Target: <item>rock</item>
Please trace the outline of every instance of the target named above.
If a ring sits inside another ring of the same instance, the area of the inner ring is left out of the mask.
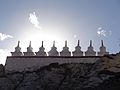
[[[0,90],[120,90],[120,74],[119,65],[120,65],[118,53],[117,55],[113,55],[107,56],[102,57],[101,59],[97,61],[93,64],[83,63],[69,63],[63,64],[53,63],[47,66],[42,67],[38,69],[34,68],[30,71],[17,72],[5,73],[4,72],[4,66],[1,65],[0,68]]]
[[[5,73],[5,69],[3,65],[1,63],[0,65],[0,78],[2,75],[3,77]]]

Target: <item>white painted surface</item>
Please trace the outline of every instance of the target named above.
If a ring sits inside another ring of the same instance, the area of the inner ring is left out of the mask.
[[[47,65],[49,65],[49,64],[58,62],[59,64],[68,63],[93,63],[97,61],[100,57],[89,57],[91,58],[87,57],[86,58],[84,57],[85,58],[81,57],[83,58],[77,57],[66,57],[68,58],[64,57],[38,57],[36,58],[35,56],[31,58],[32,57],[26,56],[28,57],[20,56],[23,58],[17,57],[7,57],[6,63],[5,67],[6,71],[20,71],[27,70],[29,68],[34,68],[32,67],[37,68]]]

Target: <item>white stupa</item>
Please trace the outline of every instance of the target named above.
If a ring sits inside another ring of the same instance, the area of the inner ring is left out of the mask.
[[[93,47],[92,44],[92,40],[90,40],[90,46],[89,46],[87,51],[85,52],[85,56],[96,56],[96,52],[95,52]]]
[[[79,44],[79,40],[78,39],[78,43],[76,47],[75,46],[75,51],[72,52],[73,56],[83,56],[83,51],[82,53],[81,48]]]
[[[65,47],[62,48],[64,49],[60,52],[60,56],[71,56],[71,52],[70,52],[68,47],[67,46],[67,41],[65,41]]]
[[[106,48],[103,43],[103,40],[101,40],[101,47],[99,48],[100,50],[100,52],[98,52],[98,56],[102,56],[106,54],[108,54],[110,53],[106,51]]]
[[[51,47],[51,49],[48,53],[49,56],[59,56],[59,54],[56,47],[55,46],[55,41],[53,41],[53,47]]]
[[[27,47],[27,52],[23,52],[24,54],[24,56],[34,56],[35,55],[33,51],[33,48],[31,46],[31,42],[30,40],[29,47]]]
[[[13,55],[11,56],[22,56],[23,54],[21,51],[21,49],[19,45],[20,43],[20,41],[18,41],[18,44],[16,48],[15,46],[15,51],[10,53]]]
[[[40,47],[38,52],[34,52],[36,53],[36,56],[47,56],[46,52],[44,51],[45,49],[43,46],[43,40],[42,42],[42,46]]]

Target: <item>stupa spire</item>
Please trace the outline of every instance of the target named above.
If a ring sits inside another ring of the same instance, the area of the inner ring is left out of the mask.
[[[102,39],[101,41],[101,46],[103,47],[104,46],[103,41]]]
[[[20,43],[20,41],[18,41],[18,44],[16,48],[15,46],[15,52],[21,52],[21,49],[19,45]]]
[[[40,47],[38,52],[35,52],[37,56],[47,56],[46,51],[45,53],[45,49],[43,45],[43,40],[42,43],[41,47]]]
[[[79,44],[80,41],[78,40],[77,46],[75,47],[75,51],[72,52],[73,56],[83,56],[83,51],[82,53],[81,48]]]
[[[62,48],[64,49],[60,52],[60,56],[71,56],[71,52],[69,51],[69,47],[67,47],[67,39],[65,42],[65,47]]]
[[[27,52],[32,52],[33,50],[32,46],[31,45],[31,40],[29,43],[29,47],[27,47]]]
[[[98,52],[98,56],[102,56],[106,54],[108,54],[110,53],[106,51],[106,48],[103,43],[103,40],[101,40],[101,45],[99,49],[101,50]]]
[[[27,47],[27,52],[24,52],[24,55],[27,56],[33,56],[34,54],[33,49],[31,45],[31,40],[29,43],[29,47]]]
[[[90,40],[90,47],[92,47],[92,40]]]
[[[19,47],[20,41],[18,41],[18,43],[17,47]]]
[[[87,51],[85,52],[85,56],[95,56],[96,55],[96,51],[95,53],[93,46],[92,45],[92,40],[90,40],[90,46],[89,46]]]
[[[40,47],[43,47],[43,40],[42,42],[42,46]]]
[[[24,54],[22,54],[20,46],[19,47],[20,42],[19,40],[16,48],[15,46],[15,51],[10,53],[12,53],[12,56],[22,56]]]
[[[55,47],[55,41],[53,41],[53,47]]]
[[[65,42],[65,47],[67,47],[67,39]]]
[[[31,42],[30,40],[29,47],[31,47]]]
[[[59,56],[59,54],[56,47],[55,46],[55,41],[53,41],[53,47],[50,48],[52,49],[48,52],[49,56]]]
[[[80,40],[78,40],[78,42],[77,46],[79,46]]]

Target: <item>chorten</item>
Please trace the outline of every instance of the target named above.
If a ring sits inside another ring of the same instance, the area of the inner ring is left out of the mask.
[[[67,46],[67,41],[65,41],[65,47],[62,48],[64,49],[60,52],[60,56],[71,56],[71,52],[70,52],[68,47]]]
[[[98,56],[102,56],[106,54],[108,54],[110,53],[106,51],[106,48],[103,43],[103,40],[101,40],[101,47],[99,48],[100,50],[100,52],[98,52]]]
[[[82,53],[81,48],[79,44],[79,40],[78,39],[78,43],[76,47],[75,46],[75,51],[72,52],[73,56],[83,56],[83,51]]]
[[[22,56],[23,54],[21,51],[21,49],[19,45],[20,43],[20,41],[18,41],[18,44],[16,48],[15,46],[15,51],[10,53],[13,55],[11,56]]]
[[[34,56],[35,55],[33,51],[33,48],[31,46],[31,42],[30,40],[29,47],[27,47],[27,52],[23,52],[24,54],[24,56]]]
[[[52,49],[48,52],[49,56],[59,56],[59,54],[56,47],[55,46],[55,41],[53,41],[53,47],[50,48]]]
[[[36,56],[47,56],[46,52],[44,51],[45,49],[43,46],[43,40],[42,42],[42,46],[40,47],[38,52],[34,52],[36,53]]]
[[[92,40],[90,40],[90,46],[89,46],[87,51],[85,52],[85,56],[96,56],[96,52],[95,52],[93,47],[92,44]]]

